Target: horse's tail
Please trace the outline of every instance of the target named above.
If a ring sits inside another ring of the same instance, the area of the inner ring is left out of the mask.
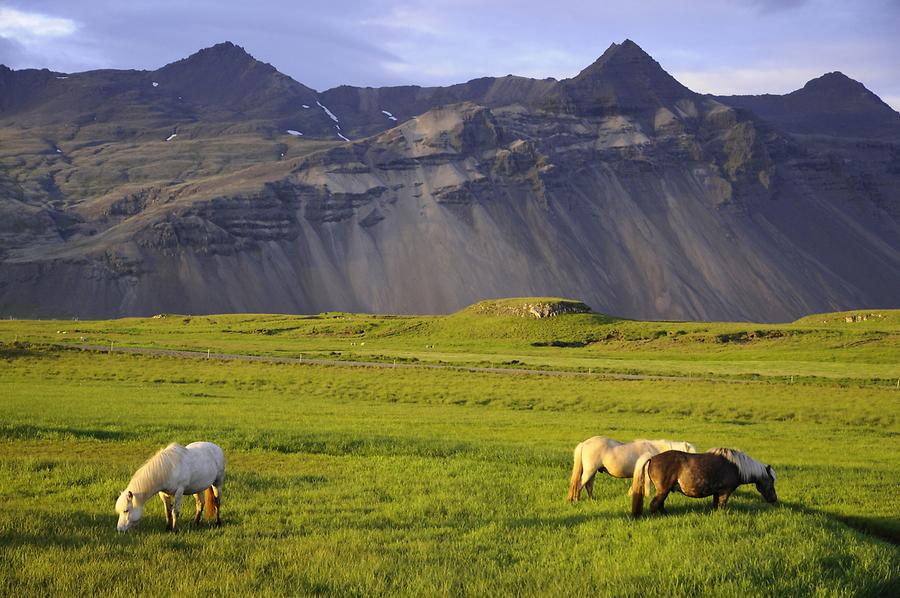
[[[634,471],[632,484],[629,490],[628,494],[632,496],[636,494],[649,495],[650,491],[650,481],[646,474],[646,467],[653,454],[648,452],[642,454],[636,461]]]
[[[215,494],[212,486],[205,490],[205,495],[204,508],[207,519],[215,518],[217,509]]]
[[[574,450],[573,455],[573,467],[571,480],[567,497],[567,501],[572,501],[579,500],[581,491],[581,478],[583,473],[582,452],[584,443],[579,443]]]
[[[650,481],[648,473],[649,465],[651,461],[651,454],[645,453],[638,458],[635,466],[632,484],[629,491],[632,498],[632,514],[635,518],[642,514],[644,496],[650,494]]]

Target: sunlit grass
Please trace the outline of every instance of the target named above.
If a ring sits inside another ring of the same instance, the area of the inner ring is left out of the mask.
[[[828,378],[896,384],[900,359],[900,311],[892,310],[811,316],[792,324],[649,322],[621,320],[597,314],[572,314],[542,319],[484,315],[470,308],[449,316],[380,316],[334,313],[312,316],[252,315],[182,316],[104,321],[0,321],[0,341],[76,345],[131,346],[296,357],[413,362],[502,367],[531,367],[619,373],[730,377]],[[846,319],[863,314],[868,319],[847,323]]]
[[[536,595],[584,593],[599,595],[895,595],[900,587],[900,497],[895,491],[900,463],[900,393],[893,385],[845,375],[856,363],[885,365],[898,352],[888,325],[866,354],[850,346],[870,333],[835,323],[836,332],[814,327],[787,346],[773,345],[765,374],[750,380],[621,380],[440,370],[260,363],[99,353],[4,344],[0,354],[0,591],[5,595],[184,593],[263,595]],[[696,324],[698,336],[684,347],[669,339],[610,341],[603,347],[532,347],[546,333],[512,326],[507,337],[464,342],[463,325],[441,333],[438,318],[219,316],[204,318],[95,322],[2,322],[0,334],[38,343],[78,334],[114,336],[121,343],[220,347],[228,351],[276,354],[346,340],[395,343],[392,350],[418,356],[457,335],[451,354],[474,363],[492,354],[492,343],[527,357],[544,355],[563,368],[579,367],[599,350],[630,362],[628,368],[651,372],[653,361],[688,364],[729,375],[748,345],[779,342],[777,338],[713,345],[699,337],[745,331],[742,324]],[[670,517],[630,520],[626,481],[599,477],[593,502],[565,502],[573,445],[594,433],[620,438],[665,437],[690,440],[700,448],[733,445],[774,466],[781,506],[771,507],[749,486],[737,492],[725,513],[711,513],[708,501],[669,497]],[[190,526],[191,502],[182,506],[183,531],[165,535],[161,504],[151,501],[145,518],[131,534],[116,534],[113,502],[135,469],[157,448],[173,440],[186,441],[213,440],[225,449],[227,461],[222,529]],[[795,369],[800,354],[821,356],[822,367],[793,383],[779,372]],[[342,327],[367,323],[377,325],[360,336],[343,337]],[[229,329],[272,329],[278,324],[294,331],[273,334],[225,332]],[[594,324],[540,323],[554,334]],[[848,368],[838,379],[828,375],[828,367]],[[632,323],[637,332],[660,324]]]

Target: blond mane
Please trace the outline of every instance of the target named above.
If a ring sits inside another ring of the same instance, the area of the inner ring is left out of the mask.
[[[775,479],[775,472],[765,464],[740,451],[727,448],[711,448],[707,452],[723,457],[735,465],[738,469],[742,483],[751,483],[763,480],[769,477],[770,472],[773,482]]]
[[[644,442],[649,443],[655,446],[659,449],[672,450],[681,450],[686,449],[685,452],[696,453],[696,449],[693,444],[685,441],[674,441],[666,439],[636,439],[634,443]]]
[[[137,494],[144,494],[157,491],[163,482],[167,480],[174,470],[178,468],[187,449],[179,444],[174,442],[166,447],[161,449],[138,469],[132,477],[128,485],[128,489]]]

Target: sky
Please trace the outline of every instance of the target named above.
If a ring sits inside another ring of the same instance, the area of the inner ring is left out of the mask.
[[[811,79],[836,69],[861,82],[899,111],[900,107],[900,0],[499,0],[241,0],[0,0],[0,63],[14,68],[45,67],[66,73],[101,68],[154,69],[221,41],[232,41],[302,83],[321,91],[340,84],[371,86],[407,84],[433,85],[457,83],[481,76],[571,77],[596,59],[611,43],[632,39],[681,82],[697,92],[720,94],[788,93]]]

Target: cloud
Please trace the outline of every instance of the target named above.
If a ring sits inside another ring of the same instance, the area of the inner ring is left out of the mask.
[[[0,7],[0,62],[12,68],[45,68],[64,69],[71,66],[79,67],[96,61],[91,50],[77,52],[83,44],[83,40],[74,35],[80,28],[79,24],[72,19],[36,12],[30,12],[8,7]]]
[[[24,53],[21,45],[13,40],[0,36],[0,64],[11,66],[19,65],[22,60]]]
[[[590,63],[594,58],[585,58],[560,48],[547,48],[522,46],[515,48],[511,55],[504,60],[504,66],[508,64],[507,73],[541,79],[553,76],[559,78],[574,76]],[[498,71],[498,75],[504,73]]]
[[[797,8],[807,3],[809,0],[749,0],[749,3],[756,8],[759,13],[763,14],[781,12]]]
[[[368,26],[381,27],[389,29],[402,30],[407,33],[438,37],[445,30],[438,15],[416,7],[404,6],[394,6],[388,14],[360,20],[358,24],[364,27]]]
[[[74,33],[78,28],[77,24],[70,19],[46,15],[39,13],[21,11],[14,8],[0,8],[0,37],[14,40],[20,43],[27,44],[38,42],[50,38],[65,37]]]
[[[807,81],[821,75],[823,71],[814,67],[803,67],[791,68],[777,67],[763,68],[720,68],[705,70],[676,70],[671,73],[677,80],[698,93],[709,93],[719,95],[750,94],[784,94],[801,88]]]

